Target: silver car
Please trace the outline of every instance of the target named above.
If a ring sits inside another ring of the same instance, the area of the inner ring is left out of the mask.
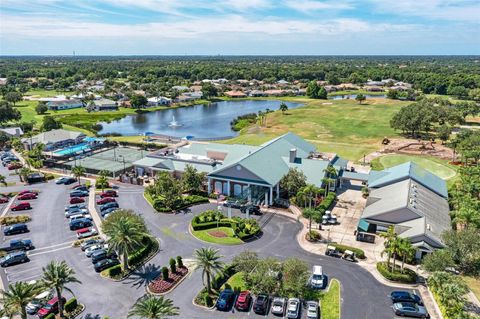
[[[296,319],[299,317],[300,307],[300,300],[297,298],[291,298],[289,299],[288,299],[287,318],[290,319]]]
[[[423,306],[418,305],[414,303],[404,302],[400,302],[398,303],[394,303],[393,305],[393,309],[395,313],[395,315],[400,316],[419,318],[426,319],[424,318],[429,318],[429,315],[425,307]]]
[[[108,245],[106,244],[96,244],[98,245],[94,245],[86,249],[85,252],[86,257],[89,257],[89,259],[94,252],[99,250],[108,248]]]
[[[271,311],[271,313],[275,315],[279,315],[283,316],[285,312],[286,300],[285,298],[277,297],[275,297],[272,302]]]
[[[318,319],[319,317],[319,306],[318,302],[312,301],[308,301],[307,304],[307,319]]]

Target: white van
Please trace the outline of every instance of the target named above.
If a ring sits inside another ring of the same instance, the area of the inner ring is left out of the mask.
[[[310,280],[310,284],[312,288],[316,289],[320,289],[324,287],[324,276],[322,266],[316,265],[313,268],[313,273]]]

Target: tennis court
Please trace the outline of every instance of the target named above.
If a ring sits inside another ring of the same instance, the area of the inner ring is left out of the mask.
[[[111,149],[82,158],[78,158],[74,160],[64,163],[69,168],[76,166],[81,166],[86,169],[87,173],[96,174],[100,171],[105,170],[111,172],[113,177],[117,176],[123,172],[131,170],[134,162],[142,158],[148,154],[146,151],[137,149],[122,147],[117,147],[112,149]]]

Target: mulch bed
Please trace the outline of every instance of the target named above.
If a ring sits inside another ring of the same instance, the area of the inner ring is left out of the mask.
[[[149,285],[149,289],[152,293],[156,293],[158,294],[167,292],[173,288],[177,282],[179,282],[183,277],[187,275],[188,271],[189,270],[185,267],[180,267],[182,268],[177,268],[177,272],[173,274],[171,273],[170,272],[169,277],[167,280],[163,280],[162,276],[161,275],[151,283]]]
[[[223,231],[219,230],[215,230],[211,231],[206,232],[211,236],[218,238],[223,238],[228,237],[228,234]]]

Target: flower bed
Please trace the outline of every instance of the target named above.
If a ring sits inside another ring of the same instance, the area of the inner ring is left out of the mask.
[[[170,291],[178,282],[188,274],[188,268],[182,266],[177,268],[175,273],[170,272],[167,280],[164,280],[161,275],[151,283],[149,284],[148,289],[150,293],[157,294],[163,294]]]

